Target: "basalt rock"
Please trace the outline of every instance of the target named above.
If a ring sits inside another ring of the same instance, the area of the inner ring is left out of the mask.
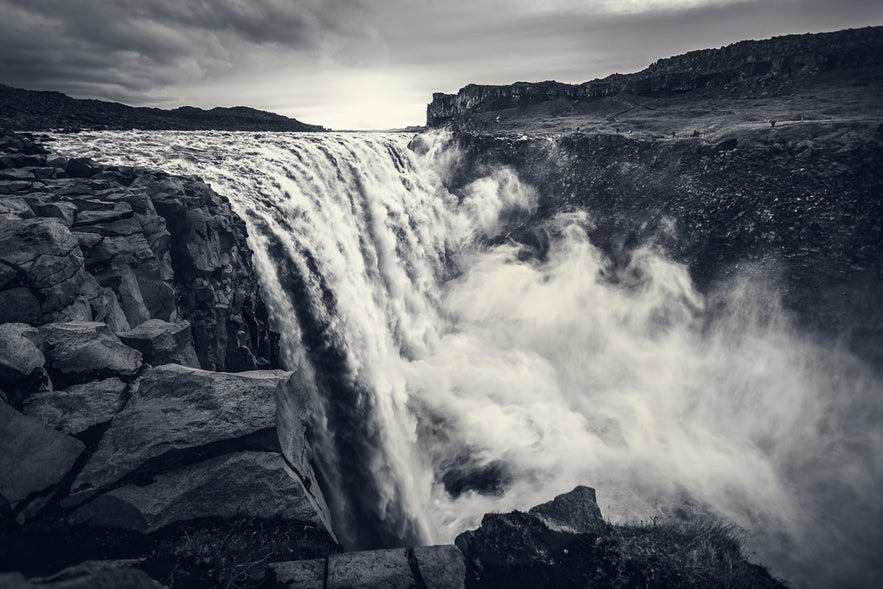
[[[155,470],[164,470],[162,461],[173,461],[175,454],[227,440],[233,440],[268,430],[273,431],[275,423],[274,391],[290,377],[290,373],[279,371],[262,371],[234,374],[218,373],[175,365],[166,365],[147,370],[123,410],[115,416],[110,427],[74,483],[71,492],[89,495],[116,482],[152,460]]]
[[[61,386],[116,376],[130,377],[136,374],[142,363],[140,352],[123,344],[105,323],[75,321],[75,322],[47,324],[40,328],[40,335],[45,344],[46,366],[53,381]]]
[[[28,396],[23,405],[23,413],[54,429],[73,435],[78,434],[96,425],[109,422],[122,407],[126,399],[125,395],[128,385],[117,377],[71,386],[63,390],[41,392]]]
[[[5,403],[0,402],[0,483],[0,515],[8,516],[11,510],[16,509],[33,495],[40,493],[59,483],[71,469],[85,447],[81,442],[64,434],[48,428],[37,421],[20,413]]]
[[[158,319],[149,319],[132,330],[117,333],[123,343],[141,352],[145,362],[155,366],[166,364],[176,364],[192,367],[199,367],[199,362],[195,351],[189,322],[185,321],[171,323]]]
[[[228,454],[157,475],[151,483],[144,485],[129,485],[111,490],[80,507],[70,518],[73,523],[105,527],[122,528],[144,533],[153,532],[173,523],[204,518],[227,518],[242,517],[313,523],[320,528],[325,525],[306,496],[303,487],[286,473],[282,456],[274,452],[245,451]]]
[[[167,322],[189,321],[198,363],[204,369],[237,371],[279,367],[277,335],[270,331],[268,314],[259,289],[246,240],[245,225],[230,208],[229,202],[196,178],[182,178],[139,168],[102,166],[88,159],[50,155],[30,135],[0,135],[0,196],[0,223],[0,322],[20,321],[36,325],[60,321],[104,321],[116,332],[132,330],[152,318]],[[185,357],[168,359],[191,365],[193,358]]]
[[[0,387],[10,399],[13,404],[17,404],[30,393],[49,387],[48,376],[44,368],[45,358],[41,349],[42,342],[36,329],[23,323],[7,323],[0,325]]]
[[[427,107],[427,125],[432,127],[459,120],[471,113],[512,108],[554,100],[585,101],[621,95],[646,96],[686,92],[707,88],[722,88],[728,91],[744,93],[754,91],[776,92],[787,89],[787,80],[801,76],[811,76],[830,69],[847,69],[883,65],[883,27],[868,27],[821,34],[790,35],[759,41],[743,41],[718,49],[700,50],[658,61],[638,73],[618,74],[580,84],[570,84],[548,81],[535,83],[519,82],[510,85],[494,86],[469,84],[454,94],[434,93],[432,101]]]

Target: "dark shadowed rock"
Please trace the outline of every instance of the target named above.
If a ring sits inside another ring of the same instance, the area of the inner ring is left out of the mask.
[[[8,323],[0,325],[0,387],[9,395],[23,397],[29,392],[37,389],[48,382],[44,369],[45,358],[40,348],[41,341],[36,329],[28,325],[20,323]]]
[[[275,405],[276,409],[275,420],[278,438],[286,463],[286,468],[290,469],[290,474],[301,481],[316,511],[322,518],[327,529],[332,530],[329,510],[324,497],[319,487],[312,465],[313,457],[311,447],[307,438],[306,425],[314,411],[310,404],[310,396],[300,373],[294,373],[290,378],[281,383],[275,392]]]
[[[134,469],[171,451],[192,448],[218,441],[236,438],[275,427],[274,392],[278,386],[289,378],[290,373],[282,371],[260,371],[236,374],[217,373],[175,365],[166,365],[147,370],[126,406],[114,419],[95,451],[74,483],[72,491],[92,493],[118,480]]]
[[[5,403],[0,402],[0,484],[0,512],[17,506],[33,494],[42,492],[56,484],[68,473],[85,447],[80,441],[48,428],[37,421],[20,413]]]
[[[466,567],[463,555],[457,547],[452,545],[415,547],[412,551],[413,559],[416,563],[418,571],[426,589],[463,589],[466,576]]]
[[[70,434],[77,434],[95,425],[109,421],[123,405],[127,385],[117,377],[70,386],[66,390],[41,392],[31,395],[24,402],[23,413],[57,430]]]
[[[391,549],[369,551],[353,552],[331,555],[328,560],[328,571],[326,589],[372,588],[379,589],[415,589],[417,585],[411,569],[405,549]]]
[[[578,486],[571,492],[557,496],[552,501],[530,508],[529,513],[540,517],[546,525],[552,529],[577,533],[601,532],[605,531],[607,525],[597,504],[595,490],[585,486]]]
[[[142,532],[152,532],[175,522],[212,517],[223,518],[244,517],[309,522],[323,526],[300,484],[285,472],[283,459],[279,454],[271,452],[240,452],[225,455],[157,476],[151,484],[123,486],[101,495],[82,506],[71,517],[71,522],[106,527],[116,527]]]
[[[178,364],[191,367],[200,367],[195,351],[189,322],[185,321],[171,323],[158,319],[150,319],[131,330],[117,334],[123,343],[141,352],[145,362],[155,366],[165,364]]]
[[[75,321],[64,323],[53,323],[40,327],[40,334],[44,341],[47,369],[54,382],[66,384],[75,383],[114,376],[133,376],[141,366],[141,353],[123,344],[105,323]]]

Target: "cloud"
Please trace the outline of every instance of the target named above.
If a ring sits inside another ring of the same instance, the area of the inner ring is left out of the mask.
[[[76,88],[82,93],[102,97],[110,93],[140,97],[140,101],[160,90],[197,81],[245,65],[256,48],[273,47],[275,52],[307,52],[333,56],[346,50],[351,39],[360,37],[359,26],[364,8],[359,2],[309,0],[295,3],[282,0],[230,0],[179,2],[175,0],[129,0],[68,2],[64,0],[0,0],[0,80],[12,85],[69,90]]]
[[[883,4],[876,0],[640,0],[546,0],[217,0],[0,0],[0,83],[36,89],[60,90],[76,96],[118,100],[139,105],[177,106],[184,103],[205,106],[248,104],[338,128],[389,127],[423,123],[425,104],[433,91],[452,92],[469,83],[504,83],[552,79],[577,83],[616,72],[638,71],[659,58],[708,47],[717,47],[744,39],[883,24]]]

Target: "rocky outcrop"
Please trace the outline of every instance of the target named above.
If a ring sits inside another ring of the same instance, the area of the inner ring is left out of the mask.
[[[427,109],[427,126],[439,126],[470,113],[485,110],[498,110],[558,99],[571,100],[589,100],[625,94],[639,96],[686,92],[704,88],[719,88],[741,92],[762,88],[773,91],[791,77],[811,75],[828,70],[883,65],[883,27],[868,27],[831,33],[783,36],[761,41],[743,41],[722,48],[696,51],[658,61],[642,71],[627,75],[615,74],[603,79],[577,84],[568,84],[551,81],[534,83],[518,82],[510,85],[496,86],[469,84],[454,94],[435,93]]]
[[[278,367],[277,337],[269,330],[269,319],[253,270],[244,223],[232,211],[228,202],[196,178],[184,178],[132,167],[100,166],[88,159],[54,156],[29,137],[5,134],[0,141],[0,226],[0,323],[17,321],[34,325],[70,321],[100,321],[116,332],[132,331],[151,319],[173,323],[188,321],[199,364],[204,369],[236,371]],[[160,352],[154,363],[173,361],[192,365],[193,358]],[[172,337],[187,339],[182,328]],[[137,333],[156,328],[151,324]]]
[[[0,585],[28,587],[160,587],[150,576],[176,584],[181,567],[229,582],[220,572],[204,570],[207,550],[228,576],[240,573],[229,564],[232,550],[252,569],[256,549],[281,558],[316,558],[339,550],[312,467],[304,421],[308,410],[299,381],[278,367],[277,345],[253,270],[244,225],[223,199],[197,178],[182,178],[137,168],[100,166],[88,159],[53,156],[28,136],[0,133],[0,473],[0,569],[21,571],[0,577]]]
[[[225,440],[234,440],[275,428],[275,390],[291,377],[291,373],[280,371],[264,371],[233,374],[212,372],[175,365],[166,365],[147,370],[124,408],[114,418],[113,422],[73,485],[71,492],[91,494],[118,481],[138,468],[158,459],[170,461],[172,452],[180,453]]]
[[[306,124],[294,119],[273,113],[240,106],[229,108],[218,107],[208,110],[187,106],[169,110],[156,108],[132,107],[114,102],[75,99],[61,93],[19,89],[0,84],[0,127],[34,131],[39,130],[62,129],[66,130],[97,129],[120,130],[131,129],[170,130],[284,131],[325,131],[323,126]]]
[[[231,519],[235,517],[260,518],[313,524],[323,528],[324,523],[308,499],[302,486],[286,473],[281,455],[274,452],[245,451],[228,454],[157,475],[150,484],[127,485],[113,489],[81,507],[70,516],[71,523],[126,529],[144,533],[151,533],[178,522],[210,517]]]
[[[594,490],[586,487],[577,488],[527,512],[497,513],[485,515],[478,529],[460,534],[454,543],[464,553],[466,564],[466,587],[478,588],[593,587],[764,587],[781,589],[785,586],[770,576],[766,570],[749,562],[728,528],[701,523],[679,522],[654,523],[646,526],[616,526],[604,522],[596,502]]]

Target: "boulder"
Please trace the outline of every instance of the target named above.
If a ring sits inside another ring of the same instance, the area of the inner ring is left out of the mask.
[[[241,517],[308,522],[323,526],[302,487],[285,472],[282,456],[274,452],[253,452],[247,451],[223,455],[200,463],[157,475],[151,484],[125,486],[114,489],[93,499],[74,512],[70,519],[72,523],[121,528],[149,534],[175,522],[204,518],[226,518]]]
[[[538,516],[549,528],[560,531],[568,531],[574,533],[603,533],[607,527],[597,503],[595,490],[585,486],[577,486],[573,491],[557,496],[551,501],[531,508],[528,513]]]
[[[77,434],[95,425],[109,421],[120,409],[124,403],[127,385],[117,377],[71,386],[64,390],[43,392],[30,395],[24,402],[23,413],[54,429],[70,434]]]
[[[234,439],[264,430],[273,430],[275,423],[275,389],[289,379],[290,373],[282,371],[259,371],[235,374],[217,373],[176,365],[166,365],[147,370],[123,410],[116,415],[95,451],[74,483],[72,492],[90,494],[117,481],[138,467],[169,452],[194,448],[220,441]]]
[[[39,333],[47,346],[45,350],[47,369],[54,382],[72,384],[115,376],[134,376],[141,366],[141,353],[123,344],[106,324],[97,322],[73,321],[64,323],[54,323],[42,326]]]
[[[54,320],[64,309],[74,303],[82,287],[90,278],[84,268],[82,254],[77,241],[61,220],[44,218],[24,219],[0,215],[0,323],[16,321],[39,324]]]
[[[0,511],[16,508],[32,494],[40,493],[59,483],[70,470],[84,449],[84,445],[80,441],[48,428],[37,421],[20,413],[5,403],[0,403],[0,483]]]
[[[120,340],[125,344],[141,352],[145,362],[155,366],[165,364],[176,364],[192,367],[199,367],[190,328],[190,323],[186,321],[171,323],[158,319],[150,319],[131,330],[118,333]]]

